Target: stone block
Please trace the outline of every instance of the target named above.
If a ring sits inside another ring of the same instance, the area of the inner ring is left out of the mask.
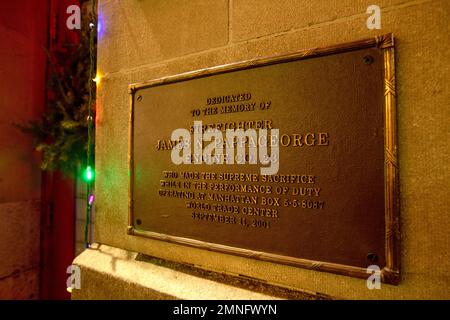
[[[209,0],[187,0],[159,1],[131,1],[127,2],[115,1],[101,1],[99,5],[99,18],[102,24],[102,31],[99,37],[98,48],[101,53],[98,58],[98,69],[100,73],[108,73],[117,71],[121,69],[130,69],[144,64],[148,64],[224,45],[228,43],[228,1],[224,0],[213,1]]]

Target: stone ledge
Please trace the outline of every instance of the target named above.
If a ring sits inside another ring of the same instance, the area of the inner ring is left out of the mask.
[[[73,290],[71,298],[75,300],[88,299],[155,299],[211,300],[267,300],[290,299],[319,299],[324,297],[315,296],[300,292],[259,282],[253,279],[248,279],[215,273],[190,266],[165,261],[160,259],[138,255],[137,253],[105,245],[94,244],[91,248],[86,250],[75,259],[73,263],[81,268],[81,288]]]

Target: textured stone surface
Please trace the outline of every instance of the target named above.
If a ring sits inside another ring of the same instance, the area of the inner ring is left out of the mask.
[[[22,201],[24,202],[0,203],[0,253],[1,257],[0,262],[0,299],[37,299],[39,296],[39,266],[40,220],[40,201]]]
[[[271,35],[276,33],[294,31],[297,29],[310,27],[315,25],[336,23],[357,16],[367,18],[366,10],[371,5],[375,4],[379,6],[381,10],[388,9],[392,9],[392,6],[414,1],[396,0],[383,0],[375,1],[367,0],[363,1],[347,0],[324,0],[320,1],[298,0],[282,0],[278,1],[264,0],[233,0],[230,18],[231,26],[232,41],[241,41],[249,39]]]
[[[182,299],[190,300],[203,299],[223,300],[234,299],[277,300],[277,296],[272,295],[272,291],[277,291],[273,288],[267,289],[267,293],[259,293],[252,290],[229,285],[170,268],[159,263],[136,261],[137,253],[103,245],[99,246],[95,245],[92,249],[88,249],[75,259],[74,263],[81,268],[81,289],[72,291],[72,299]]]
[[[26,201],[28,202],[5,203],[0,204],[0,251],[1,255],[0,266],[0,279],[6,277],[11,274],[15,274],[23,270],[28,270],[32,268],[37,268],[39,263],[39,243],[40,239],[39,227],[40,229],[39,201]]]
[[[158,0],[156,1],[130,1],[126,2],[118,1],[100,2],[100,15],[103,31],[98,43],[99,51],[104,52],[99,56],[98,63],[99,69],[103,72],[110,72],[155,62],[224,45],[228,42],[228,0],[178,0],[170,1]]]
[[[21,300],[38,299],[39,289],[39,268],[33,268],[26,270],[21,270],[20,272],[16,272],[4,278],[0,278],[0,300],[6,299],[11,300]]]
[[[448,187],[450,172],[449,88],[448,83],[450,53],[448,40],[450,1],[379,1],[382,8],[382,30],[367,30],[366,25],[366,1],[352,1],[356,6],[347,9],[348,1],[332,1],[337,17],[333,17],[329,10],[313,3],[306,19],[311,25],[304,26],[298,9],[294,8],[294,1],[282,1],[279,5],[281,9],[273,10],[268,0],[252,7],[255,12],[267,10],[273,17],[272,26],[250,28],[243,11],[250,11],[249,2],[233,0],[230,14],[232,18],[229,32],[237,42],[232,41],[221,47],[213,47],[179,57],[160,56],[157,60],[143,57],[130,63],[126,61],[120,62],[120,68],[110,67],[98,90],[98,124],[96,142],[96,213],[96,241],[166,259],[195,264],[207,269],[259,278],[270,282],[344,298],[434,298],[449,299],[450,267],[449,245],[450,241],[448,213],[450,202]],[[399,286],[382,285],[382,290],[368,290],[364,280],[259,261],[126,235],[128,208],[128,171],[127,164],[128,142],[128,84],[202,68],[258,57],[282,54],[313,47],[324,46],[365,38],[392,31],[396,38],[396,70],[397,80],[399,152],[401,195],[401,248],[402,280]],[[103,42],[99,49],[100,68],[106,68],[107,59],[124,59],[133,54],[127,46],[113,46]],[[112,1],[107,3],[110,14],[121,14],[137,5],[137,0],[119,5]],[[149,46],[146,55],[158,55],[158,48]],[[280,12],[294,11],[292,18],[285,18]],[[178,35],[189,40],[192,34]],[[279,32],[287,28],[295,28],[287,32]],[[116,34],[104,35],[110,37]]]

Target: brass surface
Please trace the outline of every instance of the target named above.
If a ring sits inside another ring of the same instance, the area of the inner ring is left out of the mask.
[[[384,36],[331,47],[310,49],[283,56],[264,58],[200,70],[129,86],[130,98],[129,165],[130,169],[128,233],[191,246],[317,270],[367,278],[366,267],[373,264],[381,266],[383,282],[395,284],[399,282],[398,244],[399,240],[398,173],[395,116],[395,85],[393,35]],[[225,129],[280,129],[280,148],[279,171],[273,176],[260,175],[261,164],[174,164],[171,160],[171,150],[176,143],[170,140],[172,131],[179,128],[191,129],[195,120],[225,133]]]

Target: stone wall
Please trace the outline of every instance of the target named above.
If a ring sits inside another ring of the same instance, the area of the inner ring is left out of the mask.
[[[449,229],[448,209],[450,205],[448,190],[450,171],[449,89],[448,85],[450,52],[448,37],[450,3],[446,0],[349,0],[335,1],[279,0],[226,0],[116,1],[100,0],[99,13],[102,26],[98,47],[98,69],[103,78],[98,87],[96,153],[96,240],[101,243],[174,261],[190,263],[206,269],[262,279],[267,282],[342,298],[394,299],[407,298],[450,298],[448,287],[450,282]],[[368,290],[364,280],[265,262],[127,235],[128,195],[128,84],[214,66],[260,57],[284,54],[308,48],[325,46],[358,40],[390,32],[394,33],[396,40],[396,63],[400,177],[401,191],[401,254],[402,278],[399,286],[383,285],[381,290]],[[366,26],[367,6],[377,3],[382,9],[382,30],[368,30]]]

